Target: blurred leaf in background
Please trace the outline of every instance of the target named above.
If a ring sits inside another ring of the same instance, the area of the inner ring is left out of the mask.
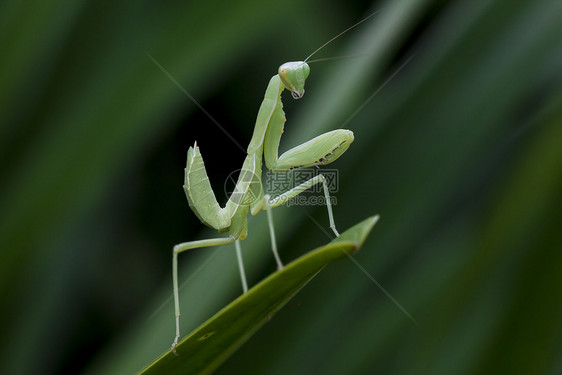
[[[122,374],[138,371],[168,347],[175,332],[171,299],[171,247],[176,243],[210,236],[188,207],[181,188],[186,149],[197,139],[216,192],[230,172],[239,168],[245,156],[148,57],[149,52],[176,81],[205,107],[239,144],[246,145],[268,80],[282,62],[302,59],[327,40],[375,10],[385,8],[378,15],[324,49],[318,57],[363,54],[367,56],[312,64],[305,97],[298,102],[283,97],[288,118],[282,148],[287,149],[325,131],[343,127],[353,130],[357,139],[347,153],[332,166],[339,170],[340,181],[334,215],[341,230],[376,212],[382,216],[376,232],[355,260],[419,322],[417,326],[352,262],[340,262],[319,275],[308,287],[216,372],[228,374],[452,374],[560,374],[562,370],[562,195],[562,2],[555,0],[502,0],[288,1],[186,2],[35,1],[0,3],[0,218],[1,374],[93,373]],[[182,257],[182,333],[190,331],[240,294],[234,250],[229,248],[200,250]],[[328,227],[324,207],[281,207],[274,212],[282,257],[288,261],[328,240],[315,223]],[[274,271],[263,214],[250,219],[249,239],[242,243],[251,284]]]

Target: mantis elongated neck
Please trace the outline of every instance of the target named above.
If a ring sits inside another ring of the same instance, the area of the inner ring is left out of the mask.
[[[274,115],[280,108],[282,113],[281,94],[285,87],[281,82],[279,75],[274,75],[270,80],[263,100],[260,106],[257,117],[253,135],[247,150],[248,155],[254,154],[264,146],[265,136],[271,122],[276,120]]]

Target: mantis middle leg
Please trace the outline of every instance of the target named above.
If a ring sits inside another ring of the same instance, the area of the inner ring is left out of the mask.
[[[264,207],[267,212],[268,222],[270,233],[273,252],[279,269],[284,268],[278,254],[275,236],[273,220],[271,209],[279,206],[285,203],[290,199],[302,193],[316,184],[322,183],[329,217],[330,227],[338,238],[339,237],[339,233],[336,228],[331,205],[331,199],[326,179],[323,175],[320,174],[282,194],[274,198],[270,198],[268,194],[264,197],[265,203]]]
[[[281,205],[285,203],[290,199],[300,194],[315,185],[319,183],[323,183],[323,189],[327,207],[329,219],[330,227],[333,231],[335,235],[339,237],[339,233],[336,228],[331,204],[331,199],[326,179],[321,173],[305,182],[278,196],[269,200],[269,207],[273,208]]]

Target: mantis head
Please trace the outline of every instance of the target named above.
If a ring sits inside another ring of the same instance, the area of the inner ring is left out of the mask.
[[[287,89],[291,91],[293,98],[296,99],[302,98],[304,94],[305,90],[304,89],[305,81],[308,76],[310,72],[310,67],[306,62],[300,61],[295,62],[289,62],[282,64],[279,68],[278,73],[282,83]]]

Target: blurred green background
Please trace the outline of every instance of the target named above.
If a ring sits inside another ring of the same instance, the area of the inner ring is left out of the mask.
[[[562,1],[479,0],[307,1],[110,1],[10,0],[0,3],[0,300],[0,374],[135,373],[169,347],[174,335],[170,251],[175,243],[217,235],[200,224],[188,206],[181,186],[187,148],[197,139],[218,198],[224,200],[222,184],[230,172],[239,168],[245,156],[147,56],[148,52],[245,147],[268,81],[282,62],[302,59],[333,36],[379,8],[379,14],[325,48],[316,58],[368,53],[361,57],[312,64],[305,97],[298,101],[283,95],[288,120],[282,144],[283,151],[326,131],[342,127],[354,130],[356,140],[346,154],[330,167],[339,169],[340,188],[334,213],[340,231],[375,213],[382,218],[356,259],[416,320],[417,326],[352,262],[345,260],[326,268],[298,296],[217,371],[225,374],[562,374]],[[180,256],[182,334],[187,333],[241,293],[233,246],[197,251]],[[285,262],[329,240],[313,220],[328,228],[325,207],[283,207],[274,211],[281,254]],[[249,221],[250,236],[242,243],[251,285],[275,270],[263,212]],[[404,66],[381,90],[376,90]]]

